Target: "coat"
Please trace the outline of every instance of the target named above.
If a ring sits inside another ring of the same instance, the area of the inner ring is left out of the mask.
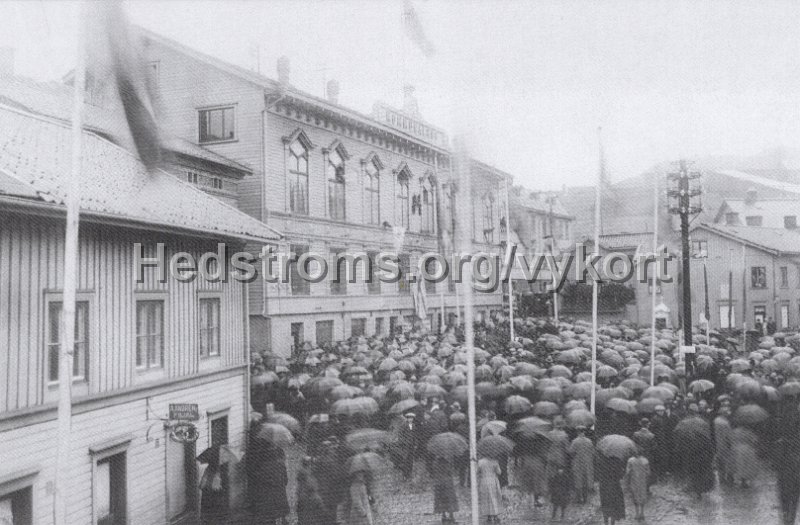
[[[566,507],[570,500],[570,494],[572,482],[568,471],[564,469],[559,474],[558,470],[548,481],[550,496],[551,505],[558,507]]]
[[[312,471],[307,467],[301,467],[297,475],[297,505],[296,509],[297,513],[298,525],[317,525],[324,522],[325,515],[325,506],[320,493],[319,485]]]
[[[757,457],[756,450],[758,439],[756,435],[747,429],[741,428],[737,428],[733,434],[734,438],[732,447],[734,463],[735,475],[737,479],[749,481],[755,477],[759,470],[759,461]]]
[[[614,458],[608,458],[599,453],[598,457],[597,472],[602,512],[604,516],[616,519],[625,519],[625,508],[624,495],[620,483],[625,473],[625,465],[620,459]]]
[[[284,454],[282,450],[273,448],[251,449],[251,454],[247,464],[248,472],[250,507],[256,520],[270,521],[279,519],[288,515],[290,511],[286,490],[288,478]]]
[[[519,464],[517,478],[520,484],[526,492],[535,494],[536,496],[546,494],[548,489],[547,484],[547,479],[546,464],[544,459],[541,455],[527,453],[519,456]]]
[[[347,522],[348,525],[373,525],[373,518],[368,493],[365,481],[361,478],[355,478],[350,485],[350,501]]]
[[[625,484],[630,491],[635,504],[640,505],[644,504],[648,497],[648,489],[650,477],[650,462],[643,456],[636,456],[629,459],[626,466],[625,479]]]
[[[554,430],[549,433],[549,437],[551,442],[546,454],[546,476],[548,480],[555,475],[559,467],[566,467],[568,459],[568,451],[570,444],[567,434],[562,430]]]
[[[434,513],[438,514],[445,513],[452,513],[458,511],[459,507],[457,495],[455,490],[452,463],[449,461],[438,461],[433,465],[432,472],[432,479],[434,494]]]
[[[499,465],[495,460],[488,458],[482,458],[478,461],[477,470],[479,500],[480,516],[498,516],[503,512],[502,496],[499,478],[501,469]]]
[[[594,474],[595,452],[594,443],[587,437],[583,436],[579,436],[572,441],[568,450],[569,453],[572,458],[572,472],[576,490],[581,491],[591,489],[594,483]]]
[[[727,418],[723,416],[717,416],[713,423],[716,453],[716,463],[721,477],[732,475],[734,471],[733,456],[732,428]]]

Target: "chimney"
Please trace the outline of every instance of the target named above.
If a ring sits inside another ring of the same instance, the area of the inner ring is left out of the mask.
[[[279,83],[283,86],[288,86],[290,83],[290,59],[286,56],[281,56],[277,62],[277,69],[278,79]]]
[[[338,104],[338,100],[340,91],[340,85],[338,81],[334,79],[332,79],[327,82],[326,89],[326,96],[327,100],[333,104]]]
[[[414,94],[415,89],[413,85],[405,84],[403,87],[403,93],[404,97],[403,106],[403,111],[407,114],[413,116],[417,116],[419,113],[418,104],[416,98]]]
[[[757,191],[756,189],[751,187],[746,192],[745,204],[751,205],[754,204],[757,200]]]
[[[4,47],[0,47],[0,78],[7,77],[14,77],[15,61],[15,49],[11,47],[2,46]]]

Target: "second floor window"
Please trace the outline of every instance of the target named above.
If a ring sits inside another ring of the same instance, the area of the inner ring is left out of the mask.
[[[369,294],[381,294],[381,282],[378,273],[379,270],[377,266],[378,252],[368,252],[369,264],[367,271],[368,281],[367,285]]]
[[[308,252],[308,246],[300,245],[291,245],[291,253],[294,254],[294,259],[289,263],[290,279],[290,283],[292,295],[310,295],[310,284],[309,280],[302,278],[298,271],[298,259],[304,254]]]
[[[308,150],[299,139],[293,141],[289,147],[289,189],[290,211],[294,213],[303,214],[308,214]]]
[[[766,267],[751,267],[751,286],[754,288],[767,288]]]
[[[364,184],[365,188],[364,203],[364,219],[367,224],[380,225],[380,171],[374,160],[367,162],[365,169],[365,177]]]
[[[692,249],[691,253],[693,258],[707,258],[708,254],[707,241],[692,241]]]
[[[332,263],[332,273],[331,286],[330,290],[332,295],[346,295],[347,291],[347,262],[345,258],[346,252],[341,249],[331,249]]]
[[[136,302],[136,367],[141,368],[156,368],[163,367],[164,359],[164,302],[160,300],[141,300]]]
[[[199,301],[199,323],[200,357],[218,356],[220,353],[220,299],[216,298],[204,298]]]
[[[788,281],[789,283],[788,272],[788,267],[784,266],[783,266],[781,267],[780,268],[780,286],[784,288],[788,287],[789,286]]]
[[[235,139],[235,115],[233,107],[222,107],[218,108],[204,109],[199,111],[199,142],[202,143],[233,140]]]
[[[435,225],[434,200],[433,189],[424,188],[422,195],[422,231],[430,233],[434,233]]]
[[[410,273],[410,254],[399,254],[399,272],[398,291],[402,294],[409,294],[411,289],[411,283],[407,280]]]
[[[344,159],[335,149],[329,153],[326,166],[328,185],[328,211],[330,219],[339,220],[345,220],[345,188],[344,165]]]
[[[73,379],[86,379],[88,375],[89,329],[89,303],[85,301],[76,301],[73,361],[72,375]],[[56,383],[59,379],[59,358],[63,334],[63,302],[49,302],[48,307],[48,333],[47,337],[48,359],[48,380]]]
[[[483,199],[483,238],[485,243],[494,243],[494,202],[491,195],[486,195]]]
[[[410,204],[409,199],[409,176],[404,170],[397,176],[397,200],[396,204],[397,208],[397,217],[398,225],[408,229],[409,225]]]

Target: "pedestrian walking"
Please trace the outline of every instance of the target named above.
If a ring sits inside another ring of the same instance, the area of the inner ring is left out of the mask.
[[[562,466],[557,469],[552,477],[548,481],[551,505],[552,507],[552,519],[556,519],[557,511],[560,511],[560,519],[564,521],[566,508],[569,502],[572,482],[566,467]]]
[[[649,488],[651,472],[650,467],[650,463],[644,454],[642,449],[638,447],[637,455],[628,459],[626,467],[625,478],[625,484],[628,488],[631,494],[635,508],[635,519],[640,520],[644,520],[644,507],[649,495]]]
[[[617,520],[625,519],[625,507],[624,496],[621,485],[621,481],[625,474],[626,465],[622,459],[607,457],[602,454],[598,454],[597,470],[597,474],[599,485],[601,508],[603,515],[604,525],[614,525]]]
[[[534,507],[543,507],[540,498],[548,494],[546,464],[544,456],[535,448],[536,452],[525,446],[518,456],[519,463],[518,468],[519,472],[518,477],[519,482],[524,491],[529,494],[534,494]]]
[[[290,511],[286,491],[288,480],[284,450],[256,439],[247,463],[250,492],[250,506],[253,523],[268,525],[283,521]]]
[[[571,443],[568,451],[571,458],[571,463],[573,480],[578,498],[581,503],[586,503],[588,498],[588,493],[593,489],[594,481],[595,447],[591,440],[586,435],[586,431],[585,427],[577,427],[578,436]]]
[[[759,469],[759,461],[757,457],[756,450],[758,443],[758,437],[754,432],[746,428],[740,427],[733,430],[733,445],[732,449],[734,462],[735,478],[740,481],[743,488],[748,488],[754,480]]]
[[[458,498],[456,493],[453,469],[453,465],[451,461],[445,458],[436,458],[433,464],[432,477],[434,501],[434,513],[442,515],[442,523],[455,523],[454,513],[459,510]]]
[[[207,465],[201,476],[200,485],[201,496],[200,503],[200,512],[202,525],[222,525],[227,523],[228,513],[228,504],[226,490],[225,492],[222,476],[222,467],[220,464],[220,452],[219,447],[212,447],[207,450]]]
[[[499,478],[501,469],[498,463],[493,459],[484,457],[478,461],[477,470],[479,502],[480,515],[486,518],[488,523],[499,523],[499,517],[503,510],[502,496]]]
[[[351,478],[349,491],[350,497],[347,521],[347,525],[373,525],[373,518],[365,474],[362,470],[354,473]]]
[[[714,419],[713,423],[715,444],[715,459],[719,482],[725,484],[734,484],[734,470],[733,454],[732,429],[729,419],[730,412],[729,408],[725,406],[720,408],[718,415]]]
[[[403,476],[406,481],[410,480],[413,472],[414,457],[416,452],[418,430],[416,420],[416,415],[413,411],[405,414],[405,420],[398,433],[397,453],[398,465]]]
[[[319,483],[313,471],[313,459],[307,456],[301,461],[301,465],[297,474],[296,503],[296,508],[298,525],[316,525],[324,523],[325,515],[325,506],[320,491]]]

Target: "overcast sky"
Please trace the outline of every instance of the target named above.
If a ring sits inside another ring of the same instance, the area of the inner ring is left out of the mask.
[[[320,96],[326,79],[335,78],[341,82],[340,102],[367,113],[377,99],[399,107],[403,82],[415,84],[421,112],[429,122],[453,130],[470,130],[473,155],[508,172],[531,189],[594,183],[598,172],[598,126],[602,126],[612,181],[635,175],[660,162],[716,154],[753,154],[777,146],[800,148],[800,2],[786,2],[496,1],[416,0],[415,5],[436,54],[427,59],[405,39],[401,24],[402,0],[164,1],[129,0],[126,6],[132,21],[187,45],[245,67],[256,67],[250,49],[260,46],[262,72],[274,78],[277,56],[290,57],[294,85]],[[17,48],[17,73],[40,79],[57,78],[69,69],[75,49],[76,8],[71,3],[32,1],[0,4],[0,45]]]

